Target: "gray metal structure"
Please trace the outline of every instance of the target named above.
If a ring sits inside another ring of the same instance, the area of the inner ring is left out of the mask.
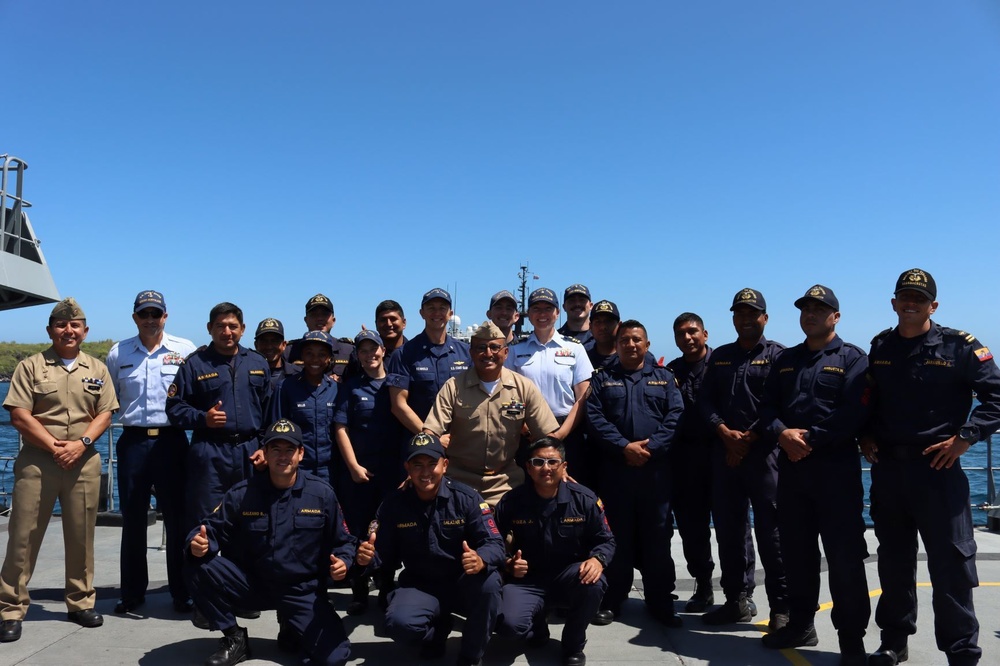
[[[0,173],[0,310],[4,310],[50,303],[60,300],[55,284],[28,217],[27,210],[32,205],[23,198],[23,177],[28,165],[22,159],[1,153],[2,169]]]

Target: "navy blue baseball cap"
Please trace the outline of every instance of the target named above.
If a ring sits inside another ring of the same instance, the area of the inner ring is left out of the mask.
[[[145,308],[152,308],[160,310],[162,312],[166,312],[165,300],[163,296],[159,291],[147,290],[138,293],[134,302],[134,314]]]
[[[333,339],[330,335],[323,331],[309,331],[303,335],[301,340],[303,344],[310,342],[318,342],[324,344],[329,347],[332,354],[333,350]]]
[[[302,433],[301,428],[292,421],[285,419],[279,419],[268,428],[262,440],[262,446],[266,446],[270,443],[276,441],[286,441],[294,444],[300,448],[303,446]]]
[[[583,295],[589,300],[591,300],[591,294],[589,290],[585,285],[577,283],[566,288],[564,292],[564,302],[569,296],[578,294]]]
[[[516,308],[517,305],[517,300],[511,292],[506,290],[503,290],[496,293],[491,297],[490,302],[490,310],[500,301],[504,299],[512,301]]]
[[[590,315],[590,319],[594,319],[598,315],[609,316],[618,321],[621,319],[619,310],[616,304],[608,300],[601,300],[592,307]]]
[[[312,310],[316,308],[321,307],[328,309],[332,314],[334,311],[332,301],[326,296],[322,294],[317,294],[309,299],[305,306],[305,311],[307,315]]]
[[[284,332],[282,323],[278,320],[274,318],[266,318],[259,323],[256,329],[254,340],[262,336],[262,335],[271,333],[279,335],[284,339]]]
[[[450,295],[446,290],[439,288],[434,288],[424,294],[421,301],[421,307],[431,300],[436,299],[440,299],[445,300],[450,307],[452,304],[452,300]]]
[[[359,346],[362,341],[369,340],[374,342],[380,346],[384,347],[383,341],[379,334],[375,331],[366,329],[357,334],[354,339],[355,346]]]
[[[426,455],[436,459],[447,457],[445,449],[440,440],[436,435],[427,433],[420,433],[412,437],[408,445],[405,460],[407,461],[419,455]]]
[[[737,306],[744,305],[749,306],[762,312],[766,312],[766,302],[760,291],[748,288],[744,288],[735,295],[730,310],[734,311]]]
[[[551,289],[542,287],[531,292],[529,296],[528,303],[529,307],[536,303],[547,303],[559,308],[559,303],[555,293]]]
[[[932,301],[936,299],[937,290],[934,278],[927,272],[919,268],[915,268],[903,272],[898,278],[894,292],[894,295],[904,290],[914,290],[924,295]]]
[[[801,297],[794,302],[795,307],[801,309],[807,301],[816,301],[828,306],[839,312],[840,308],[839,301],[834,293],[830,288],[818,284],[813,286]]]

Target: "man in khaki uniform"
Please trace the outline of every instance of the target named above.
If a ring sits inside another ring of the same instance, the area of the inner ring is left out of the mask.
[[[65,595],[69,620],[88,628],[103,625],[103,617],[94,610],[96,595],[93,585],[94,559],[93,547],[100,486],[101,461],[92,444],[109,427],[112,413],[119,407],[110,373],[102,362],[82,352],[80,346],[88,332],[85,314],[73,298],[64,299],[53,308],[46,330],[53,346],[20,362],[14,372],[4,407],[10,411],[12,423],[25,441],[15,464],[15,481],[9,525],[7,551],[0,575],[0,642],[13,642],[21,637],[21,624],[30,602],[27,587],[56,498],[60,500],[65,551],[66,586]]]
[[[524,473],[515,460],[521,438],[522,427],[526,425],[532,439],[551,434],[559,428],[559,424],[536,385],[529,379],[503,367],[508,352],[503,331],[490,321],[485,321],[473,334],[471,344],[472,368],[448,380],[437,395],[434,405],[424,424],[424,431],[438,435],[447,447],[449,466],[447,475],[476,489],[492,507],[509,490],[524,483]]]

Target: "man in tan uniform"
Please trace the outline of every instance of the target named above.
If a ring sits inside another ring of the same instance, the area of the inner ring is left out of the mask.
[[[53,308],[46,330],[53,346],[20,362],[14,372],[4,407],[10,411],[11,421],[25,442],[15,463],[15,481],[9,525],[7,551],[0,575],[0,643],[19,640],[22,622],[30,602],[27,587],[56,498],[60,501],[65,549],[66,588],[65,595],[69,620],[88,628],[103,625],[103,617],[94,610],[96,595],[93,585],[94,559],[93,547],[100,486],[101,461],[92,443],[110,426],[112,412],[119,407],[110,373],[102,362],[80,351],[88,330],[84,313],[73,298],[64,299]]]
[[[526,425],[532,439],[551,434],[559,428],[559,424],[536,385],[529,379],[503,367],[508,352],[503,331],[490,321],[485,321],[473,334],[471,344],[472,368],[448,380],[437,395],[435,403],[424,424],[424,431],[438,435],[447,447],[449,467],[446,475],[477,489],[492,508],[508,490],[523,483],[524,473],[515,460],[521,438],[522,427]]]

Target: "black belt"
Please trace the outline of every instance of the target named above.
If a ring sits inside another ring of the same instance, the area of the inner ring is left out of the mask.
[[[168,425],[164,426],[147,427],[137,426],[123,426],[123,433],[126,432],[133,434],[137,434],[145,437],[154,438],[175,430],[177,430],[171,426]]]
[[[216,443],[237,444],[243,443],[251,440],[257,438],[258,434],[254,431],[243,433],[233,433],[229,434],[219,433],[215,433],[200,431],[198,434],[198,439],[205,441]]]
[[[896,461],[902,461],[925,460],[929,458],[922,453],[926,447],[910,445],[892,445],[888,446],[880,446],[876,454],[880,458],[885,458]]]

